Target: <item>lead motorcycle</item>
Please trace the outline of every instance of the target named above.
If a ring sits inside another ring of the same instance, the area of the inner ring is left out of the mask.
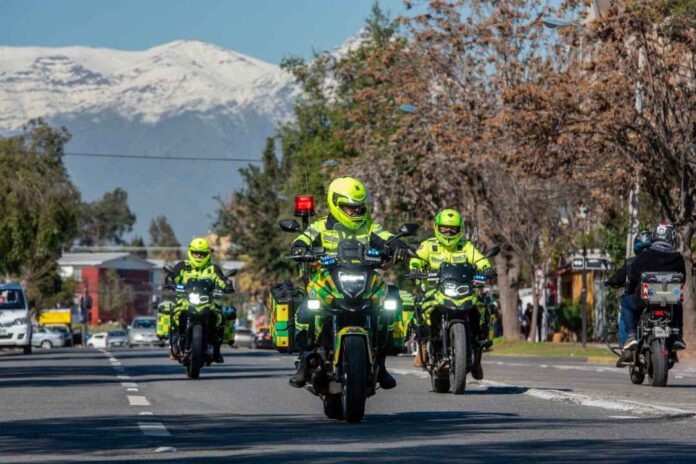
[[[391,256],[374,249],[368,248],[356,240],[347,239],[340,242],[335,256],[326,254],[324,248],[314,248],[301,255],[290,255],[285,258],[302,263],[307,283],[307,308],[318,316],[316,348],[307,356],[309,379],[305,388],[322,399],[326,416],[333,419],[343,419],[352,423],[359,423],[364,417],[366,399],[376,393],[379,374],[379,354],[388,348],[389,337],[386,328],[401,305],[398,288],[384,283],[379,271],[391,262]],[[280,223],[282,231],[300,233],[301,227],[295,220],[284,220]],[[418,225],[409,224],[402,227],[396,237],[414,234]]]
[[[664,272],[646,272],[641,275],[640,285],[641,298],[645,307],[641,315],[637,330],[637,336],[638,344],[631,359],[619,364],[629,367],[630,381],[635,384],[642,384],[647,373],[651,386],[660,387],[666,386],[668,381],[668,372],[678,360],[677,352],[672,348],[673,336],[679,333],[679,329],[672,327],[673,316],[677,306],[683,305],[684,295],[683,291],[684,281],[684,275],[680,273]]]
[[[465,263],[444,263],[438,271],[411,271],[405,274],[407,278],[415,279],[421,283],[418,287],[416,298],[416,338],[421,365],[430,373],[433,392],[446,393],[451,390],[454,394],[463,394],[466,388],[466,377],[474,366],[480,365],[483,350],[487,347],[487,338],[483,340],[477,338],[481,318],[478,305],[484,305],[485,328],[484,333],[488,333],[487,326],[490,320],[489,300],[479,295],[478,289],[488,284],[488,279],[477,271],[475,264]],[[485,258],[495,257],[501,250],[497,246],[485,252]],[[427,301],[430,314],[430,326],[426,322],[424,304]]]
[[[173,271],[167,265],[164,269],[168,277],[168,282],[164,288],[175,291],[176,295],[177,306],[185,305],[185,309],[180,310],[177,323],[169,325],[170,343],[172,355],[186,368],[187,377],[198,380],[202,366],[209,366],[213,361],[214,344],[221,342],[216,323],[217,315],[222,314],[223,322],[237,319],[233,307],[227,306],[223,309],[218,302],[227,294],[234,292],[232,285],[228,284],[228,290],[223,291],[216,286],[214,281],[207,279],[190,279],[185,283],[173,284]],[[170,306],[162,310],[172,315],[176,310]],[[225,279],[232,277],[237,271],[233,271],[225,275]]]

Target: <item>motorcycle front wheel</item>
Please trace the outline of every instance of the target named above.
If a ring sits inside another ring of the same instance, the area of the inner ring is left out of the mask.
[[[365,406],[367,395],[367,352],[364,338],[360,336],[346,336],[343,346],[342,367],[343,380],[342,378],[342,397],[343,415],[346,420],[351,423],[360,423],[364,416]]]
[[[453,394],[464,394],[466,387],[466,380],[468,360],[468,352],[466,331],[466,327],[461,323],[455,323],[450,329],[450,361],[449,378]]]
[[[203,327],[199,323],[193,326],[191,333],[192,336],[191,341],[191,354],[187,366],[187,376],[192,379],[198,379],[200,375],[200,370],[203,364]]]

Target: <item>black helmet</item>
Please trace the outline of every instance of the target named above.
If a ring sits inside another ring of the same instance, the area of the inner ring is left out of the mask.
[[[636,235],[633,242],[633,250],[636,255],[640,254],[644,249],[648,248],[652,245],[653,241],[653,234],[648,230],[643,230]]]
[[[670,224],[666,222],[661,222],[656,228],[653,234],[653,240],[665,242],[673,246],[676,244],[676,239],[677,233],[675,228]]]

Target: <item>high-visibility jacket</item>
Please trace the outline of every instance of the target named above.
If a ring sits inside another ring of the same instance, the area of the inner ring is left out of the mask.
[[[409,265],[410,269],[437,271],[443,263],[471,263],[481,270],[491,267],[491,263],[469,240],[462,240],[454,246],[446,248],[440,244],[437,238],[433,237],[422,242],[417,251],[418,258],[411,258]]]
[[[383,249],[386,243],[393,235],[381,226],[370,219],[366,220],[362,226],[355,230],[348,229],[337,221],[334,217],[330,215],[318,219],[314,222],[305,230],[304,234],[299,235],[293,243],[293,248],[300,246],[308,247],[313,246],[322,246],[328,254],[336,254],[340,240],[355,239],[367,246],[381,250]]]

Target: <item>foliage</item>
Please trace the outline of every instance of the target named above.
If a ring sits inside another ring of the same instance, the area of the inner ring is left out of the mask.
[[[152,247],[165,247],[180,248],[181,246],[170,224],[165,216],[158,216],[152,220],[149,229],[149,240],[148,245]],[[151,252],[151,257],[159,259],[170,260],[174,260],[181,259],[181,254],[180,250],[155,250]]]
[[[123,280],[115,269],[108,269],[103,279],[100,279],[99,290],[99,298],[100,316],[102,320],[125,320],[128,313],[128,307],[132,304],[134,297],[133,288]]]
[[[135,215],[128,206],[128,193],[119,187],[113,191],[105,193],[100,200],[83,204],[81,230],[79,240],[80,245],[89,246],[101,246],[109,244],[122,245],[126,244],[124,237],[126,233],[131,232],[136,219]]]
[[[582,321],[582,309],[580,304],[574,304],[569,301],[564,301],[556,310],[556,320],[560,327],[564,327],[574,333],[579,333]],[[591,331],[588,327],[588,332],[591,333]]]
[[[61,291],[56,262],[63,248],[71,243],[76,234],[79,216],[79,193],[68,177],[62,161],[64,144],[69,140],[70,135],[65,128],[56,129],[47,125],[41,120],[32,120],[21,135],[0,140],[0,177],[2,181],[0,192],[0,274],[12,279],[22,279],[32,300]]]

